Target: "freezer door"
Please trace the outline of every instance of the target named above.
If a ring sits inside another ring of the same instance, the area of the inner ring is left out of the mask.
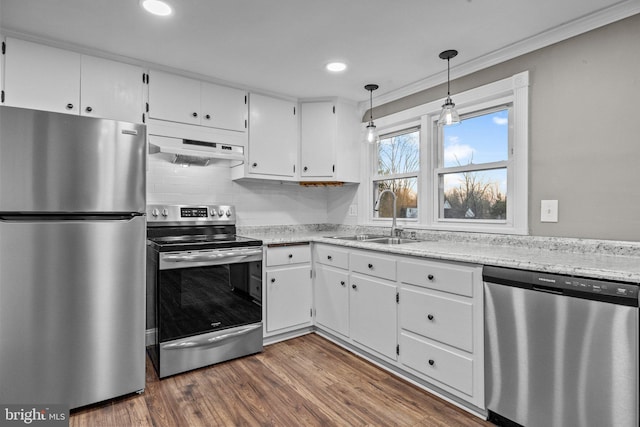
[[[40,111],[0,106],[0,212],[145,212],[145,125]]]
[[[144,216],[128,220],[102,221],[0,222],[0,402],[7,404],[66,404],[74,408],[144,389],[145,379],[145,229]]]

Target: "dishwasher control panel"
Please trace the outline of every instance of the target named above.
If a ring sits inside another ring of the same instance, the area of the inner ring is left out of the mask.
[[[612,302],[638,307],[640,286],[636,284],[577,277],[500,267],[483,266],[483,281],[501,284],[555,294],[579,297],[607,302]]]

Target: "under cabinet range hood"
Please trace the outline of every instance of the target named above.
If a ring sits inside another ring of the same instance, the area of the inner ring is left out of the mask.
[[[244,148],[240,146],[211,142],[160,136],[153,135],[149,135],[149,154],[153,155],[158,154],[165,154],[166,160],[176,164],[188,166],[192,165],[197,166],[206,166],[213,163],[226,162],[230,163],[230,166],[235,166],[244,162]]]

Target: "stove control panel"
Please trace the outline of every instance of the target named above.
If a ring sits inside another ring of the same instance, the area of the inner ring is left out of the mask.
[[[199,224],[203,225],[216,224],[235,224],[236,219],[234,206],[229,205],[148,205],[146,210],[147,218],[147,223],[151,225],[157,224],[170,225],[170,224],[185,225]]]

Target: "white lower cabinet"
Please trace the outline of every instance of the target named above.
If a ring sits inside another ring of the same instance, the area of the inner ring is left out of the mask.
[[[482,277],[482,266],[362,250],[317,243],[313,250],[315,322],[316,328],[338,338],[364,355],[381,359],[400,375],[406,374],[418,379],[425,385],[484,410],[484,335]]]
[[[369,278],[356,273],[351,275],[350,315],[351,337],[354,341],[392,360],[396,360],[397,334],[397,310],[396,295],[397,289],[395,283]]]
[[[279,334],[310,326],[312,325],[312,288],[310,254],[310,248],[308,243],[303,245],[267,247],[266,251],[265,292],[263,311],[265,322],[265,337]]]

